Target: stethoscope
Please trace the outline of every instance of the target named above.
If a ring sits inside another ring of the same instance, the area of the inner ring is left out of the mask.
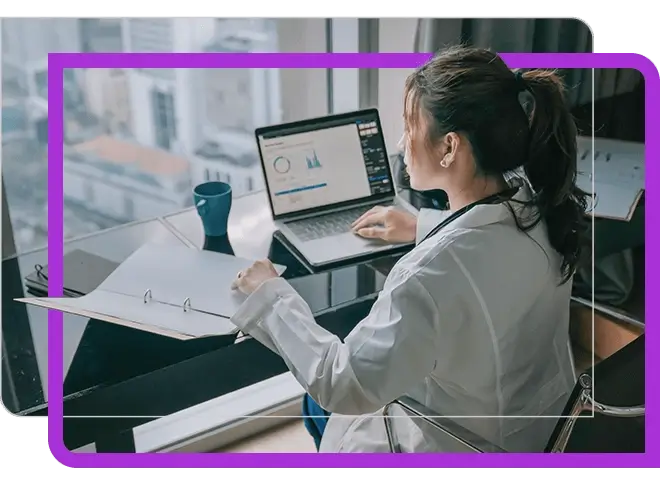
[[[439,233],[442,229],[468,212],[477,206],[499,204],[503,202],[508,201],[518,192],[519,187],[517,186],[505,190],[472,203],[465,206],[453,213],[432,229],[420,242],[420,244],[423,242]]]

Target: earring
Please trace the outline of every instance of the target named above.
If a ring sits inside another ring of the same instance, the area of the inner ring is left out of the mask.
[[[446,162],[443,158],[443,160],[441,160],[440,165],[441,167],[446,168],[447,166]]]

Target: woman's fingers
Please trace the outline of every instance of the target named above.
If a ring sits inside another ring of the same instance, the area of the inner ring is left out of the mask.
[[[371,226],[382,225],[384,224],[384,218],[385,220],[384,212],[377,212],[369,215],[365,215],[358,221],[353,225],[353,230],[357,232],[364,228]]]
[[[374,207],[369,210],[359,217],[352,225],[353,228],[355,228],[359,225],[362,224],[365,219],[374,215],[377,214],[381,213],[383,211],[382,207]]]

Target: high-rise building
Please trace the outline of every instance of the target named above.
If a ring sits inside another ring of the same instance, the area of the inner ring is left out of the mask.
[[[81,41],[81,51],[86,52],[109,53],[120,52],[123,50],[122,29],[122,19],[102,18],[79,19],[79,25]]]
[[[67,52],[81,52],[81,45],[78,19],[11,18],[2,20],[2,44],[3,86],[6,85],[19,95],[23,101],[23,107],[30,134],[43,141],[47,121],[48,109],[47,75],[48,63],[48,53]],[[65,103],[74,106],[79,103],[78,89],[71,77],[76,78],[72,71],[65,75]]]
[[[128,78],[125,70],[116,68],[93,68],[85,71],[84,76],[85,99],[87,110],[101,121],[103,131],[109,134],[128,137],[132,135],[131,128],[132,122],[131,117],[130,92]]]
[[[210,68],[199,71],[203,83],[204,115],[205,126],[215,134],[224,129],[239,129],[251,134],[255,128],[279,121],[281,117],[279,69],[275,68]],[[213,42],[204,48],[204,52],[234,53],[271,52],[277,51],[275,30],[261,25],[262,31],[253,31],[242,30],[229,34],[226,29],[219,30]]]
[[[31,66],[46,65],[48,53],[67,52],[80,52],[82,48],[80,38],[79,19],[54,18],[6,18],[1,21],[2,31],[2,38],[3,64],[19,68],[25,68]]]
[[[266,68],[210,68],[199,71],[199,78],[202,83],[202,99],[204,103],[202,111],[204,142],[196,150],[192,165],[192,178],[194,182],[218,180],[230,183],[236,194],[257,190],[264,186],[253,134],[255,128],[281,121],[279,70]],[[219,20],[214,41],[204,48],[204,52],[234,53],[277,52],[277,40],[274,22],[267,20],[232,20]]]
[[[183,154],[190,154],[202,140],[202,122],[200,118],[203,106],[200,96],[201,83],[195,76],[195,70],[187,69],[162,69],[144,68],[128,70],[129,86],[131,95],[132,117],[132,129],[137,141],[145,145]],[[198,52],[214,38],[216,24],[215,19],[203,18],[145,19],[124,19],[122,29],[124,51],[158,53]]]

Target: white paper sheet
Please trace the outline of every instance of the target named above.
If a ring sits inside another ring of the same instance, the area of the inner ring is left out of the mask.
[[[215,252],[197,250],[193,248],[146,244],[134,253],[98,287],[98,289],[137,297],[142,301],[146,291],[150,289],[152,301],[165,303],[182,308],[186,299],[190,299],[190,307],[197,310],[230,318],[246,298],[239,292],[231,290],[231,283],[235,280],[238,273],[252,265],[253,261]],[[275,266],[280,276],[286,268],[282,266]]]

